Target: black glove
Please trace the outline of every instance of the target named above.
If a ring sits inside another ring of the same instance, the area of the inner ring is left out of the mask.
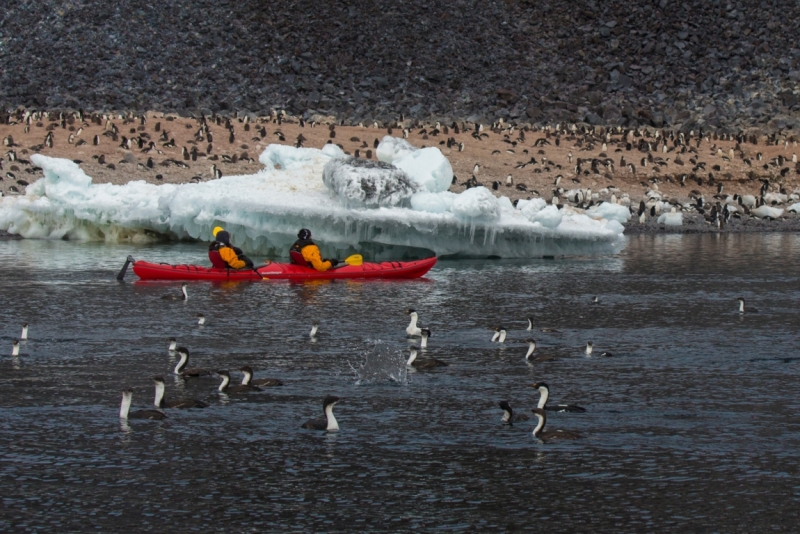
[[[342,263],[337,259],[332,259],[328,260],[332,265],[332,267],[336,267],[339,263]]]
[[[243,253],[242,249],[241,249],[237,247],[231,247],[237,256],[241,256]]]

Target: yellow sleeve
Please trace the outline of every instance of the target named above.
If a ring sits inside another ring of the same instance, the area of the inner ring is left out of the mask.
[[[331,261],[322,261],[319,249],[316,245],[306,245],[301,251],[304,259],[313,266],[314,269],[322,272],[326,271],[332,267]]]
[[[220,247],[218,251],[222,260],[226,262],[231,268],[236,269],[240,269],[245,267],[246,263],[238,258],[237,254],[233,250],[232,248],[226,246],[224,247]]]

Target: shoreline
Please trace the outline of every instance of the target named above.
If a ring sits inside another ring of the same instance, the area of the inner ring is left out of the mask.
[[[350,155],[375,160],[375,146],[385,135],[402,136],[415,147],[437,146],[450,161],[454,172],[453,193],[481,184],[498,196],[506,196],[512,201],[540,196],[549,202],[558,193],[560,203],[581,206],[571,195],[592,196],[594,201],[626,201],[637,210],[640,201],[660,196],[659,208],[682,210],[685,223],[679,227],[660,226],[648,212],[643,226],[633,219],[625,225],[625,234],[800,231],[797,216],[786,212],[774,222],[741,214],[742,220],[731,219],[721,230],[710,224],[696,210],[698,196],[704,198],[704,205],[729,202],[734,194],[758,196],[766,181],[767,198],[786,200],[775,207],[785,209],[800,198],[800,165],[797,161],[797,139],[792,133],[782,137],[721,137],[714,133],[702,137],[653,128],[634,130],[576,125],[545,129],[520,128],[507,124],[482,125],[464,122],[447,125],[410,121],[344,127],[329,121],[316,123],[277,114],[266,116],[211,116],[203,128],[199,119],[154,112],[141,115],[107,115],[54,112],[33,114],[20,112],[9,116],[0,129],[4,145],[0,189],[5,195],[23,194],[25,186],[42,177],[41,171],[31,165],[28,158],[34,153],[75,160],[94,183],[122,184],[140,179],[153,184],[205,182],[219,175],[255,174],[264,167],[256,158],[272,143],[319,148],[332,141]]]

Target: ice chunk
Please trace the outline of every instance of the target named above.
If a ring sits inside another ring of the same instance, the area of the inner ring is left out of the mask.
[[[505,196],[501,196],[497,198],[498,204],[501,210],[513,210],[515,209],[513,204],[509,198]]]
[[[587,214],[592,216],[599,217],[609,220],[614,220],[621,223],[624,223],[629,221],[631,217],[630,211],[628,207],[608,202],[604,202],[593,206],[587,210]]]
[[[327,156],[333,158],[343,158],[347,156],[339,146],[332,143],[327,143],[321,150],[322,153]]]
[[[548,205],[545,200],[540,198],[535,198],[528,200],[522,199],[518,201],[517,208],[523,216],[524,216],[529,220],[533,221],[533,217]]]
[[[345,205],[353,205],[370,207],[399,205],[419,190],[419,186],[411,180],[406,173],[390,164],[382,162],[349,157],[344,159],[332,159],[326,163],[323,169],[323,183],[340,198],[345,201]]]
[[[657,220],[657,224],[665,224],[665,226],[681,226],[683,223],[683,219],[682,212],[670,212],[668,213],[664,213],[659,216]]]
[[[393,163],[418,149],[404,139],[385,135],[376,150],[376,157],[381,161],[388,163]]]
[[[548,205],[547,206],[533,214],[530,218],[531,222],[538,223],[547,228],[555,229],[560,225],[563,219],[563,216],[556,206]]]
[[[455,197],[451,211],[456,215],[464,219],[469,220],[477,219],[490,221],[497,220],[500,216],[500,207],[497,198],[486,188],[481,186],[468,189]]]
[[[759,218],[777,218],[781,217],[784,211],[783,209],[775,208],[763,205],[751,210],[750,213],[752,215]]]
[[[431,213],[444,213],[452,210],[454,199],[458,196],[454,193],[449,191],[439,193],[420,192],[413,195],[410,199],[412,209],[419,211],[423,211]]]
[[[269,169],[274,169],[279,168],[284,170],[303,168],[315,164],[323,164],[331,158],[344,157],[344,154],[338,146],[330,144],[326,145],[322,150],[311,148],[298,148],[286,145],[270,144],[259,157],[259,161]]]
[[[448,190],[452,182],[453,174],[451,165],[438,148],[430,147],[408,153],[393,162],[395,166],[403,170],[418,184],[428,191],[434,193]]]
[[[451,184],[453,176],[452,167],[447,159],[438,148],[432,147],[418,149],[403,139],[385,136],[376,150],[377,157],[380,161],[391,163],[404,171],[425,190],[432,193],[447,191]]]
[[[0,229],[26,237],[143,241],[154,235],[209,240],[214,226],[221,225],[233,233],[233,243],[251,253],[285,257],[300,227],[310,228],[325,254],[343,256],[360,250],[372,258],[396,259],[420,256],[412,249],[426,249],[438,255],[458,255],[466,257],[539,257],[543,255],[584,255],[617,253],[625,244],[619,222],[592,218],[571,209],[548,206],[532,214],[541,219],[533,222],[522,213],[528,203],[520,202],[521,209],[510,209],[508,201],[496,199],[484,188],[472,188],[460,194],[420,192],[411,196],[407,206],[348,209],[322,182],[323,169],[335,149],[322,150],[268,147],[260,159],[267,168],[252,176],[230,176],[197,184],[155,185],[136,180],[123,185],[95,184],[72,162],[33,154],[31,161],[44,170],[44,178],[27,187],[25,195],[0,198]],[[540,206],[539,200],[533,200],[531,206]]]

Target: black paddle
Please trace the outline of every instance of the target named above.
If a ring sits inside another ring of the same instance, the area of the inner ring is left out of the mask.
[[[122,281],[130,264],[130,263],[135,262],[134,258],[130,255],[129,255],[126,260],[122,268],[118,274],[116,278],[118,281]]]

